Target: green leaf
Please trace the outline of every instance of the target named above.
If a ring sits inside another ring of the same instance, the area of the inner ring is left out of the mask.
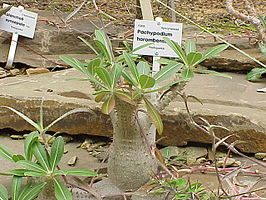
[[[96,44],[100,51],[104,56],[107,60],[109,62],[111,62],[111,58],[106,47],[105,48],[104,44],[99,41],[95,40],[94,39],[95,44]]]
[[[112,46],[110,40],[106,34],[101,30],[95,30],[95,42],[98,47],[99,43],[101,43],[103,46],[98,49],[103,50],[102,52],[106,55],[107,60],[110,62],[114,62],[114,56],[112,50]],[[98,42],[98,46],[97,44]]]
[[[138,87],[138,83],[134,80],[128,72],[129,71],[123,70],[122,73],[122,75],[128,83],[129,83],[133,86]]]
[[[18,199],[19,200],[20,200],[23,195],[30,189],[32,185],[32,181],[31,181],[25,185],[20,192]]]
[[[113,66],[111,71],[110,74],[112,85],[111,83],[111,88],[115,88],[116,85],[120,78],[121,78],[122,72],[123,66],[122,68],[122,63],[115,63],[114,66]]]
[[[84,61],[87,63],[88,74],[89,73],[92,75],[90,76],[94,76],[96,72],[95,71],[96,67],[100,66],[101,64],[101,59],[99,58],[94,58],[96,59],[88,60]]]
[[[186,194],[178,193],[176,194],[175,195],[175,199],[178,200],[187,200],[192,199],[192,198],[190,194]]]
[[[86,74],[86,72],[85,65],[81,63],[81,62],[74,58],[70,58],[66,56],[59,56],[59,58],[65,62],[67,64],[79,71],[85,74]]]
[[[159,83],[169,78],[177,72],[184,66],[182,65],[184,64],[180,63],[174,62],[176,63],[169,64],[161,68],[160,71],[157,72],[154,76],[154,77],[156,81],[156,83]]]
[[[179,45],[175,42],[171,40],[168,38],[164,38],[164,39],[169,46],[177,55],[182,61],[185,65],[188,65],[188,63],[187,59],[185,55],[185,53],[182,49],[180,45]]]
[[[266,73],[266,69],[264,68],[255,68],[251,70],[247,75],[246,79],[250,81],[252,81],[257,80],[261,78],[262,74]]]
[[[165,59],[159,59],[155,61],[158,62],[158,63],[166,65],[171,64],[175,64],[180,63],[175,60]]]
[[[180,187],[185,186],[189,183],[188,182],[186,179],[178,178],[180,179],[176,179],[171,182],[171,184],[172,184],[176,187]]]
[[[104,103],[103,102],[102,108],[102,112],[105,114],[109,114],[113,109],[115,105],[115,100],[113,95],[110,95]]]
[[[60,136],[56,138],[52,145],[50,155],[50,161],[51,169],[53,172],[60,161],[63,155],[64,151],[64,141],[62,137]]]
[[[95,48],[86,40],[83,38],[79,36],[78,35],[78,39],[79,39],[85,44],[97,55],[99,54]]]
[[[124,55],[126,62],[133,76],[137,82],[138,84],[139,82],[139,75],[137,69],[137,67],[135,63],[131,58],[128,53],[124,53],[123,55]]]
[[[213,76],[218,76],[232,79],[233,78],[229,75],[222,73],[217,72],[212,70],[205,70],[195,69],[192,71],[206,74],[215,75]]]
[[[90,81],[90,79],[88,78],[70,78],[65,80],[69,81],[71,80],[80,81]]]
[[[55,171],[54,175],[63,175],[68,176],[66,175],[79,176],[97,176],[97,173],[91,170],[81,169],[69,169],[65,170],[59,170]]]
[[[155,84],[155,79],[146,75],[142,74],[140,77],[140,84],[142,89],[152,88]]]
[[[187,56],[188,66],[191,67],[199,63],[200,60],[201,62],[203,55],[201,53],[193,52],[189,53]]]
[[[54,181],[55,195],[57,199],[58,200],[71,200],[73,199],[72,196],[71,192],[68,189],[65,185],[55,178],[52,180]]]
[[[33,152],[33,153],[35,157],[40,164],[47,172],[50,171],[51,171],[50,163],[49,162],[49,158],[48,158],[49,156],[43,146],[39,143],[34,143],[33,148],[32,146]]]
[[[266,57],[266,45],[265,45],[261,43],[259,43],[259,48],[262,53],[263,53],[264,57]]]
[[[145,98],[143,98],[148,114],[156,128],[158,133],[161,135],[163,131],[163,125],[162,120],[159,113],[149,100]]]
[[[85,68],[85,64],[81,63],[81,62],[74,58],[70,58],[65,56],[60,56],[60,59],[64,61],[64,62],[68,64],[72,67],[84,74],[88,76],[89,80],[93,82],[103,88],[107,89],[106,86],[104,86],[101,82],[96,79],[95,78],[90,72],[90,71]]]
[[[117,64],[119,62],[124,62],[125,60],[125,58],[123,54],[119,56],[118,56],[116,60]],[[139,58],[141,57],[138,55],[133,54],[129,54],[132,60],[134,60],[134,61],[138,59]]]
[[[39,172],[33,171],[28,170],[30,171],[25,172],[24,174],[25,176],[34,177],[46,177],[47,175],[43,173]]]
[[[22,176],[26,176],[24,175],[27,171],[28,172],[31,170],[23,169],[14,169],[16,170],[11,170],[7,172],[9,175]]]
[[[22,177],[17,176],[13,176],[12,182],[11,185],[12,196],[12,200],[18,200],[19,194],[20,194],[20,190],[22,182]]]
[[[67,112],[50,123],[44,130],[45,131],[49,130],[52,126],[68,116],[74,114],[82,112],[88,112],[92,114],[95,114],[91,109],[87,108],[78,108],[71,110]]]
[[[226,44],[220,44],[222,45],[218,45],[214,47],[209,49],[202,54],[203,56],[202,60],[200,61],[202,62],[204,60],[213,56],[215,56],[230,46]]]
[[[2,145],[0,145],[0,156],[3,158],[12,162],[14,162],[13,158],[14,154],[13,152],[6,147]]]
[[[181,73],[181,77],[185,79],[190,79],[194,77],[194,74],[192,70],[188,68],[184,69]]]
[[[6,188],[1,184],[0,185],[0,200],[8,200],[8,192]]]
[[[101,102],[109,93],[110,95],[110,91],[104,91],[102,92],[97,94],[96,93],[95,102]]]
[[[157,92],[162,90],[166,90],[170,88],[170,87],[174,85],[182,82],[186,82],[190,80],[189,78],[183,78],[173,81],[170,83],[161,87],[157,88],[153,90],[149,90],[144,92],[145,93],[150,93]]]
[[[144,44],[139,46],[132,50],[131,53],[133,53],[148,46],[152,45],[154,43],[146,43]]]
[[[29,170],[33,170],[34,171],[43,173],[47,173],[43,167],[33,162],[24,160],[20,160],[22,161],[18,161],[17,164]]]
[[[109,20],[115,20],[117,19],[108,14],[100,10],[98,13],[98,15],[106,18]]]
[[[194,41],[192,40],[186,40],[185,47],[185,51],[187,56],[189,53],[196,52],[196,46]]]
[[[150,75],[151,71],[151,67],[147,62],[141,61],[137,64],[137,70],[139,75],[143,75],[142,74],[146,75]]]
[[[46,184],[46,182],[41,182],[32,187],[31,183],[29,183],[25,186],[21,192],[21,193],[18,200],[31,200],[36,198],[42,190]]]
[[[32,158],[32,146],[38,139],[39,135],[38,131],[34,131],[32,132],[28,135],[27,136],[24,142],[24,153],[26,157],[27,160],[31,160]]]
[[[134,101],[133,101],[130,93],[125,92],[117,90],[114,92],[117,97],[123,101],[124,101],[130,104],[135,105]]]
[[[41,131],[41,127],[35,122],[28,117],[22,113],[13,108],[12,108],[8,106],[0,106],[0,108],[6,108],[10,110],[18,115],[23,119],[26,121],[40,132]]]
[[[111,78],[109,73],[105,68],[101,67],[97,67],[96,70],[96,72],[101,81],[106,84],[108,88],[111,88],[112,84]]]
[[[14,162],[17,162],[21,160],[25,160],[24,156],[23,156],[19,154],[15,154],[15,156],[14,154],[12,158]]]

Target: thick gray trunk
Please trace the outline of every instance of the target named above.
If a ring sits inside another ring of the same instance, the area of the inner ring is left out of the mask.
[[[122,101],[116,98],[116,105],[115,110],[111,117],[114,131],[113,142],[111,149],[110,154],[108,165],[108,175],[111,181],[119,188],[123,190],[135,190],[137,189],[149,181],[152,173],[157,172],[157,162],[151,154],[150,144],[154,144],[153,137],[150,137],[149,129],[151,124],[146,114],[139,112],[139,115],[137,112],[138,107]]]

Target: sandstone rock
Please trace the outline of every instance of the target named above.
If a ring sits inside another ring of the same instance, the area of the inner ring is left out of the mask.
[[[24,113],[35,121],[39,119],[39,109],[42,98],[45,101],[43,106],[45,126],[68,111],[77,108],[90,108],[92,112],[77,113],[69,116],[53,126],[50,131],[67,133],[72,134],[85,134],[112,137],[112,128],[110,118],[106,115],[102,114],[100,110],[100,104],[94,102],[93,96],[89,96],[93,90],[88,82],[74,81],[66,81],[70,78],[79,78],[83,77],[81,74],[73,69],[66,70],[44,74],[38,74],[29,76],[11,77],[0,80],[0,105],[10,106]],[[226,141],[231,142],[237,140],[242,142],[236,146],[240,151],[251,153],[266,152],[266,122],[264,117],[266,109],[265,94],[256,92],[256,88],[261,88],[265,86],[263,82],[253,83],[246,81],[244,75],[232,74],[233,80],[205,75],[198,75],[187,85],[186,92],[189,94],[193,94],[203,101],[203,106],[191,99],[189,105],[191,111],[195,119],[198,123],[202,123],[197,117],[202,117],[208,120],[211,124],[215,124],[224,126],[230,130],[230,132],[218,129],[215,132],[218,137],[222,138],[230,134],[235,135]],[[212,137],[200,131],[191,124],[185,110],[184,104],[181,99],[177,98],[162,114],[165,128],[160,144],[167,146],[185,145],[189,142],[206,143],[212,143]],[[35,129],[14,113],[2,108],[0,118],[0,129],[7,128],[11,128],[17,131],[30,130]],[[59,95],[66,92],[68,95]]]
[[[188,164],[192,164],[196,162],[198,158],[206,157],[208,153],[206,148],[202,147],[181,147],[173,146],[170,146],[163,148],[159,151],[161,151],[163,156],[170,159],[172,158],[173,159],[179,156],[181,156],[186,155],[185,159]]]
[[[11,69],[10,72],[11,76],[15,76],[20,74],[20,70],[15,68],[13,69]]]
[[[7,72],[1,67],[0,68],[0,78],[5,78],[7,76]]]
[[[266,153],[256,153],[255,156],[256,159],[262,160],[262,159],[266,158]]]
[[[24,139],[23,135],[11,135],[10,138],[12,139],[19,140]]]
[[[94,20],[81,19],[73,20],[68,26],[59,28],[57,25],[46,23],[50,20],[52,21],[61,22],[59,18],[51,11],[45,11],[35,10],[39,14],[35,35],[33,39],[22,37],[19,38],[19,44],[17,49],[15,58],[14,63],[20,64],[22,63],[34,67],[41,67],[48,68],[61,67],[55,63],[62,63],[57,55],[74,54],[80,54],[85,56],[92,52],[77,36],[82,36],[85,40],[91,41],[91,37],[88,37],[93,34],[95,29],[96,29],[95,25],[101,27],[100,21]],[[11,34],[4,31],[1,35],[5,38],[0,38],[1,47],[0,58],[0,62],[6,62],[6,60],[9,50]],[[116,35],[120,32],[125,32],[126,28],[122,26],[117,26],[113,24],[109,24],[105,29],[109,35]],[[114,41],[114,45],[118,46],[117,45]]]
[[[72,55],[72,57],[78,58],[83,60],[88,58],[88,54],[94,54],[77,36],[81,36],[86,40],[91,41],[91,36],[96,28],[95,25],[101,27],[100,22],[95,20],[79,19],[74,19],[67,27],[59,27],[55,25],[47,23],[48,20],[59,22],[61,22],[57,16],[51,11],[36,11],[39,15],[39,16],[34,39],[20,37],[14,63],[20,65],[27,65],[33,67],[48,68],[61,67],[65,68],[65,66],[59,66],[64,63],[59,59],[59,55]],[[202,64],[208,68],[226,71],[248,71],[255,67],[260,67],[256,63],[240,53],[234,50],[226,50],[220,54],[220,57],[208,59]],[[229,38],[228,41],[261,61],[266,63],[266,59],[262,55],[256,46],[250,44],[250,41],[246,38]],[[0,38],[1,47],[0,58],[0,62],[5,62],[8,54],[10,43],[11,34],[4,32],[1,35],[5,38]],[[198,50],[202,51],[208,48],[212,47],[221,43],[222,42],[212,40],[205,34],[206,40],[201,37],[195,39],[197,44]],[[109,36],[116,36],[127,31],[132,27],[125,27],[111,24],[104,28]],[[190,26],[184,26],[184,35],[183,39],[190,39],[201,32],[198,28]],[[118,47],[119,43],[114,40],[113,42],[114,47]]]
[[[234,164],[238,164],[240,163],[236,163],[236,160],[232,158],[228,158],[224,157],[222,159],[218,160],[216,164],[218,168],[219,167],[224,167],[222,166],[226,167],[235,166]]]
[[[232,164],[232,167],[239,167],[241,165],[241,161],[234,161],[236,162]]]
[[[70,158],[68,162],[69,167],[70,166],[74,166],[76,164],[78,157],[76,156],[74,156]]]

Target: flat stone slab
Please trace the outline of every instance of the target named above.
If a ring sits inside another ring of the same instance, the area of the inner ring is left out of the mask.
[[[81,78],[84,76],[72,68],[65,70],[43,74],[5,78],[0,80],[0,105],[10,106],[22,112],[30,117],[34,120],[38,120],[39,116],[39,109],[42,99],[44,100],[43,106],[45,122],[46,125],[66,112],[72,109],[79,108],[88,108],[93,112],[88,112],[73,114],[54,125],[50,130],[56,132],[63,132],[71,134],[85,134],[112,137],[112,125],[109,116],[102,114],[100,110],[100,104],[96,103],[92,94],[93,89],[88,82],[76,81],[69,81],[68,78]],[[266,152],[266,121],[265,117],[266,109],[266,94],[255,92],[259,88],[265,87],[265,82],[252,83],[245,80],[245,75],[235,74],[230,74],[233,78],[232,80],[221,77],[217,77],[199,74],[189,83],[186,89],[186,93],[196,96],[203,101],[203,105],[193,101],[189,102],[189,106],[195,118],[200,117],[207,119],[210,123],[224,126],[231,131],[217,130],[216,132],[217,136],[222,137],[230,134],[234,134],[230,141],[238,140],[242,143],[236,146],[241,150],[249,153],[262,152]],[[190,142],[212,143],[212,138],[198,130],[188,122],[188,117],[184,108],[184,104],[181,99],[177,99],[162,113],[165,127],[163,136],[167,136],[159,142],[164,145],[185,145]],[[0,111],[0,129],[7,128],[11,128],[17,131],[30,130],[34,128],[15,114],[3,108]]]
[[[30,39],[23,37],[19,37],[19,43],[14,61],[15,63],[22,64],[33,67],[41,67],[48,68],[61,67],[57,64],[62,64],[59,58],[60,55],[72,54],[75,58],[88,59],[84,56],[94,53],[78,38],[80,36],[84,38],[88,41],[92,41],[94,30],[100,28],[101,24],[98,19],[90,19],[82,17],[81,16],[88,13],[79,13],[66,25],[62,24],[61,20],[51,11],[45,11],[35,10],[39,15],[34,39]],[[260,67],[258,64],[236,51],[229,48],[227,50],[221,53],[219,57],[206,60],[202,65],[208,68],[221,70],[224,71],[249,71],[255,67]],[[184,25],[183,32],[183,40],[194,38],[199,51],[203,51],[209,48],[222,43],[221,41],[215,40],[207,34],[202,35],[202,31],[195,27]],[[232,44],[245,51],[256,59],[266,63],[266,59],[259,50],[257,46],[251,44],[249,38],[227,38],[226,40]],[[116,40],[117,38],[122,39],[125,32],[126,32],[133,28],[132,26],[124,26],[114,23],[105,22],[105,30],[112,39],[113,37],[112,43],[114,47],[119,47],[119,40]],[[1,47],[0,56],[0,62],[5,64],[9,50],[11,34],[3,31],[0,38]],[[62,17],[67,16],[68,13],[64,13]]]

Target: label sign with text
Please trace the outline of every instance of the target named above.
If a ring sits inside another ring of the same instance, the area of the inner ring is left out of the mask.
[[[163,38],[166,37],[176,42],[180,45],[181,44],[182,34],[182,24],[180,23],[161,22],[144,20],[135,20],[134,38],[133,43],[133,49],[137,48],[138,47],[147,43],[152,43],[152,44],[139,50],[133,53],[135,53],[135,54],[155,56],[166,57],[177,57],[177,56],[174,52],[166,43]]]
[[[37,19],[38,14],[22,9],[16,7],[12,7],[7,13],[0,17],[0,29],[9,32],[15,33],[26,37],[33,38],[35,30]],[[9,5],[4,5],[5,8]]]

